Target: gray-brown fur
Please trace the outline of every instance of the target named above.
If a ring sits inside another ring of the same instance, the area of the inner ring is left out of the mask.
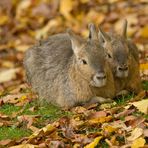
[[[47,41],[41,43],[41,45],[37,45],[29,49],[26,53],[24,61],[24,64],[26,71],[28,82],[30,82],[34,90],[38,92],[40,100],[46,99],[46,101],[50,102],[59,106],[68,108],[76,105],[80,103],[91,102],[104,102],[109,99],[103,99],[106,98],[111,98],[115,95],[115,91],[112,73],[110,69],[108,64],[105,59],[105,53],[104,48],[100,46],[97,40],[93,39],[83,39],[75,35],[70,31],[68,35],[67,33],[54,35],[49,37]],[[100,85],[100,83],[94,82],[97,84],[92,84],[92,77],[94,81],[95,75],[100,76],[100,71],[104,73],[107,80],[103,83],[105,81],[99,80],[104,85],[100,86],[93,86],[96,85]],[[81,63],[83,58],[90,64],[84,65]],[[93,33],[94,30],[89,32]]]
[[[116,89],[116,94],[120,93],[120,91],[125,90],[136,93],[136,94],[140,92],[141,88],[141,83],[139,69],[139,59],[138,50],[136,46],[131,40],[127,39],[126,34],[127,21],[125,21],[123,27],[123,29],[122,34],[111,33],[107,33],[103,32],[101,28],[98,30],[100,30],[99,34],[100,42],[107,51],[108,53],[108,60],[112,68],[112,72],[113,72]],[[120,74],[120,69],[121,71],[123,67],[123,70]]]

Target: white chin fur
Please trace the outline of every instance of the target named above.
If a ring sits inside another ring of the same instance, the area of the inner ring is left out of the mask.
[[[116,74],[116,76],[120,78],[124,78],[128,77],[128,71],[120,72],[119,70]]]
[[[106,79],[101,79],[103,80],[99,80],[91,81],[91,85],[94,87],[102,87],[106,85]]]

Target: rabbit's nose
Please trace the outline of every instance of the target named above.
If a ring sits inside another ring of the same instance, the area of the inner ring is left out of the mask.
[[[103,73],[98,73],[95,75],[96,79],[101,80],[102,79],[106,79],[106,74],[102,72]]]
[[[122,65],[118,66],[118,70],[121,71],[127,71],[128,69],[128,68],[127,64]]]

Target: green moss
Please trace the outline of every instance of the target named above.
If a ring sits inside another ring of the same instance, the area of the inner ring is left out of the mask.
[[[26,130],[19,128],[18,128],[14,126],[10,127],[0,127],[0,140],[7,139],[18,139],[22,137],[29,136],[31,133],[31,131],[24,129]]]
[[[0,112],[1,112],[7,115],[10,115],[14,112],[16,112],[20,110],[21,108],[22,107],[15,106],[11,104],[6,104],[0,107]]]
[[[53,105],[45,103],[43,105],[39,106],[38,107],[37,101],[32,101],[34,102],[28,103],[24,106],[22,107],[24,108],[23,112],[17,114],[19,115],[17,116],[22,115],[39,115],[40,117],[35,124],[34,122],[33,125],[40,128],[44,126],[48,123],[53,121],[63,116],[70,116],[71,114],[71,113],[67,111],[68,112],[63,111],[59,108]],[[29,130],[24,129],[24,127],[20,127],[20,128],[13,126],[15,127],[1,127],[0,130],[0,139],[8,139],[6,138],[13,139],[17,139],[17,138],[26,136],[30,133]],[[0,107],[0,112],[10,116],[11,118],[11,114],[17,112],[23,108],[10,104],[4,104],[4,105]],[[17,122],[17,118],[16,117],[12,119],[13,122]],[[35,107],[34,111],[32,111],[28,110],[32,107]]]
[[[148,81],[144,81],[142,82],[143,88],[144,90],[148,90]]]
[[[134,97],[134,94],[132,93],[125,96],[122,96],[115,99],[115,100],[118,106],[119,105],[123,105],[129,100]]]

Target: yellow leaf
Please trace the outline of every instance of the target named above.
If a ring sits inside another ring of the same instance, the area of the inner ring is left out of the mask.
[[[113,127],[108,125],[109,126],[105,126],[104,129],[105,131],[111,133],[115,131],[117,129]]]
[[[144,64],[140,64],[140,69],[143,70],[148,70],[148,63]]]
[[[4,15],[2,16],[0,16],[0,25],[5,25],[8,21],[8,16]]]
[[[60,12],[63,16],[67,18],[71,18],[70,12],[73,8],[73,1],[71,0],[61,0],[60,3]]]
[[[105,15],[103,13],[99,13],[93,9],[89,11],[86,17],[88,23],[93,21],[94,23],[98,24],[102,23],[105,18]]]
[[[51,124],[48,124],[48,125],[42,128],[44,132],[53,132],[51,131],[55,130],[55,126],[54,128]]]
[[[118,0],[109,0],[109,3],[114,3],[120,1]]]
[[[36,30],[35,35],[36,39],[41,39],[42,37],[45,38],[49,35],[48,34],[49,30],[50,30],[54,27],[58,27],[59,23],[60,25],[61,20],[59,18],[55,18],[55,19],[50,20],[44,27],[38,30]]]
[[[145,38],[147,38],[148,36],[148,25],[146,26],[145,27],[141,29],[141,36]]]
[[[41,132],[43,131],[44,133],[48,132],[49,133],[55,130],[55,127],[50,124],[48,124],[48,125],[42,128],[43,129],[36,130],[33,134],[29,136],[29,140],[34,138],[38,136],[40,133]]]
[[[103,137],[101,136],[97,137],[96,137],[93,142],[92,142],[84,147],[85,148],[95,148],[101,139]]]
[[[11,62],[6,60],[7,61],[3,60],[2,66],[8,68],[13,68],[14,67],[14,63]]]
[[[21,69],[17,68],[10,68],[12,69],[3,70],[5,71],[0,71],[0,83],[6,82],[16,78],[16,73]]]
[[[80,144],[76,144],[78,143],[74,144],[73,148],[79,148],[80,146]]]
[[[126,139],[129,141],[133,141],[139,137],[143,134],[143,129],[141,128],[135,128],[132,132],[131,136]]]
[[[88,3],[90,1],[88,0],[80,0],[82,4],[83,3]]]
[[[88,121],[90,124],[102,123],[110,121],[112,118],[112,116],[108,116],[106,117],[102,117],[91,119]]]
[[[112,108],[113,105],[116,105],[116,102],[112,102],[114,103],[107,103],[101,104],[99,108],[102,109],[108,109]]]
[[[38,136],[42,129],[38,129],[40,130],[36,130],[33,134],[28,137],[29,140],[34,138]]]
[[[20,144],[22,145],[12,146],[9,148],[37,148],[38,146],[37,145],[27,144]]]
[[[15,47],[17,51],[25,52],[30,46],[31,45],[25,45],[21,44],[23,45],[16,45]]]
[[[145,139],[141,137],[141,138],[136,139],[133,143],[132,142],[131,148],[138,148],[143,147],[146,142]]]
[[[131,104],[138,108],[138,110],[146,114],[148,113],[148,98],[137,102],[129,103]]]
[[[24,95],[22,96],[17,100],[20,102],[22,102],[26,100],[28,98],[26,97],[28,96]]]
[[[31,1],[30,0],[26,1],[27,0],[23,1],[20,1],[17,7],[16,12],[16,17],[17,19],[22,18],[20,17],[24,14],[24,10],[25,12],[31,5]]]

